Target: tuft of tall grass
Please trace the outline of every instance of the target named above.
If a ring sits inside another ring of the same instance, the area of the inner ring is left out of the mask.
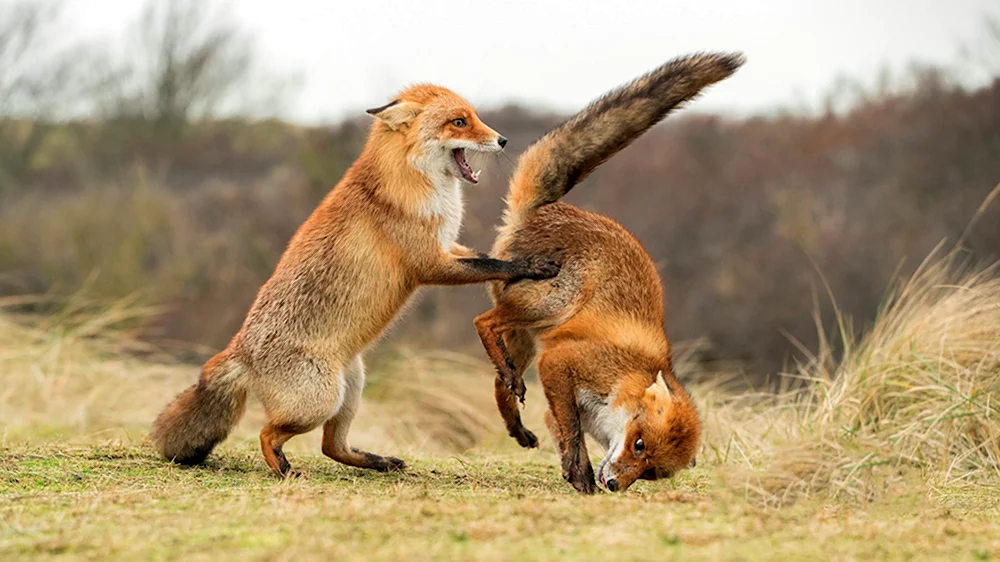
[[[162,382],[184,367],[170,361],[123,329],[137,318],[150,315],[154,310],[138,306],[129,298],[110,304],[97,305],[83,298],[72,298],[59,303],[47,302],[46,308],[56,311],[49,315],[16,315],[6,311],[11,307],[22,307],[28,299],[20,298],[0,298],[0,433],[6,435],[86,435],[111,429],[133,430],[144,426],[151,404],[161,400]]]
[[[954,251],[940,259],[928,258],[915,273],[891,292],[870,330],[858,338],[844,318],[838,317],[839,332],[834,342],[824,333],[820,351],[798,367],[797,377],[806,383],[794,389],[774,394],[722,396],[709,408],[710,430],[707,447],[719,462],[741,468],[727,476],[741,479],[749,493],[774,504],[820,493],[866,501],[897,490],[897,486],[917,480],[932,488],[1000,483],[1000,281],[996,266],[978,267],[963,261],[960,254]],[[832,343],[840,343],[839,357],[834,357]]]

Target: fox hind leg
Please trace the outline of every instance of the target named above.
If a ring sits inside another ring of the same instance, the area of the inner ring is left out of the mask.
[[[484,348],[496,370],[498,383],[502,383],[509,393],[523,403],[526,390],[522,377],[518,376],[517,367],[506,345],[503,334],[517,326],[508,318],[507,311],[502,305],[498,306],[476,317],[474,322]]]
[[[406,464],[403,460],[393,457],[384,457],[349,446],[347,438],[350,426],[359,406],[365,379],[364,367],[361,357],[357,355],[342,371],[345,383],[344,399],[341,406],[335,415],[324,423],[323,427],[322,452],[327,456],[346,465],[375,470],[381,472],[405,470]]]
[[[266,462],[275,473],[283,477],[296,476],[282,450],[284,444],[294,436],[308,432],[322,424],[337,408],[344,394],[339,380],[341,376],[339,365],[320,357],[303,353],[299,350],[289,350],[282,364],[268,365],[268,369],[261,372],[253,386],[253,390],[264,406],[268,422],[260,433],[261,449]],[[273,383],[280,368],[282,384]],[[271,375],[265,380],[264,375]]]
[[[517,402],[517,397],[509,390],[509,385],[499,373],[495,378],[495,400],[510,436],[514,438],[522,447],[533,448],[538,446],[538,438],[523,425]],[[502,337],[506,344],[506,348],[514,366],[514,375],[523,382],[523,374],[534,359],[536,352],[536,348],[533,336],[525,330],[515,329],[506,333]]]
[[[291,466],[282,450],[284,443],[294,436],[308,431],[308,429],[303,431],[299,428],[268,423],[261,432],[260,437],[262,452],[267,464],[275,473],[283,478],[298,477],[299,473],[291,470]]]
[[[496,304],[494,308],[478,316],[475,320],[476,328],[486,352],[509,391],[523,403],[526,389],[523,380],[523,373],[534,354],[534,350],[530,349],[530,358],[519,366],[507,344],[515,345],[520,342],[504,340],[507,334],[518,328],[532,328],[539,329],[558,324],[564,318],[569,316],[574,308],[577,294],[576,274],[569,268],[565,268],[560,272],[559,283],[549,281],[537,282],[524,281],[506,286],[495,298]]]

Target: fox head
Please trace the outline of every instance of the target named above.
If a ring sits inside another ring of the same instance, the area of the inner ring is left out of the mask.
[[[694,405],[684,389],[678,385],[673,390],[669,387],[661,370],[653,383],[638,395],[619,402],[625,422],[619,435],[614,436],[606,456],[599,465],[598,476],[602,484],[612,492],[625,490],[639,479],[653,480],[671,477],[682,469],[694,466],[696,453],[700,440],[700,420]]]
[[[472,184],[478,183],[479,172],[472,169],[466,158],[466,151],[487,152],[500,152],[507,143],[507,139],[484,123],[469,102],[446,88],[430,85],[417,85],[404,90],[391,103],[366,111],[379,119],[372,130],[402,144],[410,163],[432,181],[444,177],[458,178]]]

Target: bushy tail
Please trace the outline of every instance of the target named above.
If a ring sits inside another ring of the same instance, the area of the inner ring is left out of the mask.
[[[698,54],[675,59],[625,85],[608,92],[534,143],[521,156],[510,186],[506,221],[508,225],[517,224],[525,214],[543,205],[557,201],[601,164],[640,136],[678,106],[694,97],[704,88],[729,76],[744,63],[742,53],[727,54]]]
[[[151,438],[158,451],[168,460],[187,465],[199,464],[205,459],[216,445],[227,437],[243,415],[246,401],[246,390],[239,379],[243,367],[231,359],[228,351],[224,351],[205,363],[199,382],[179,394],[163,411],[154,422]]]

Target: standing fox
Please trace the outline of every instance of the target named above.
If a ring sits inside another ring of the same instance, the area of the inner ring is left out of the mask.
[[[702,427],[692,399],[672,372],[671,351],[665,332],[662,288],[655,266],[638,241],[615,220],[557,201],[594,169],[707,86],[731,75],[744,62],[741,54],[703,54],[673,60],[626,85],[608,93],[534,143],[521,157],[510,185],[508,207],[491,255],[507,260],[543,255],[561,263],[561,273],[547,281],[493,282],[489,290],[496,307],[474,319],[477,331],[496,370],[495,398],[510,435],[525,447],[537,447],[537,438],[523,426],[516,401],[524,399],[523,374],[541,347],[538,371],[549,406],[545,420],[561,455],[563,477],[582,493],[594,493],[598,488],[582,434],[587,432],[607,450],[598,468],[599,481],[611,491],[625,490],[637,480],[667,477],[694,464]]]
[[[229,434],[242,415],[248,390],[264,404],[268,422],[259,435],[263,454],[271,470],[284,477],[294,474],[281,448],[288,439],[323,425],[322,452],[346,465],[383,471],[405,469],[405,462],[349,447],[347,434],[359,404],[365,377],[361,354],[381,335],[420,285],[452,285],[553,277],[559,270],[552,262],[530,259],[504,261],[487,257],[456,244],[464,211],[459,181],[476,184],[480,175],[467,164],[466,151],[499,152],[507,140],[481,121],[470,103],[445,88],[419,84],[404,91],[388,105],[367,111],[376,118],[362,154],[291,239],[272,276],[261,288],[241,328],[227,348],[204,364],[199,382],[178,395],[155,420],[151,438],[163,457],[184,464],[198,464]]]

